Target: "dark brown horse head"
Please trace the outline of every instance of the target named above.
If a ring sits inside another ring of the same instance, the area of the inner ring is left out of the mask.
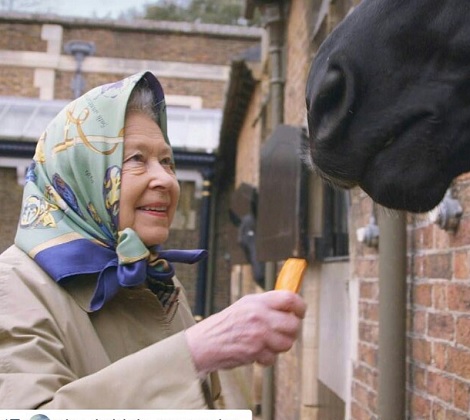
[[[311,157],[314,165],[322,175],[341,187],[360,186],[377,202],[387,207],[418,212],[428,211],[439,203],[453,179],[460,174],[470,170],[470,0],[363,0],[361,4],[337,27],[321,46],[311,67],[306,90]]]

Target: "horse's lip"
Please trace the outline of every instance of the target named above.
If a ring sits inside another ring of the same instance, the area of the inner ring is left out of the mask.
[[[336,175],[328,174],[316,166],[314,166],[314,171],[325,181],[333,186],[337,188],[346,189],[350,189],[358,185],[357,181],[349,180],[340,177]]]
[[[395,118],[398,122],[385,131],[385,136],[380,136],[380,140],[377,142],[381,148],[379,152],[393,146],[396,143],[414,131],[426,129],[433,124],[438,124],[440,120],[432,110],[421,110],[419,111],[404,111],[405,113],[402,118]]]
[[[385,134],[375,136],[375,140],[369,142],[377,145],[375,151],[371,152],[364,162],[363,169],[359,178],[358,184],[361,185],[364,179],[370,177],[372,171],[372,177],[380,178],[380,173],[376,169],[376,163],[377,159],[381,159],[385,156],[391,154],[391,160],[393,160],[393,153],[397,153],[396,148],[403,148],[398,153],[403,153],[407,147],[405,143],[416,144],[416,139],[422,139],[426,138],[432,129],[431,125],[439,122],[434,113],[427,110],[423,110],[419,112],[414,112],[402,118],[395,118],[399,121],[388,129],[384,130]]]
[[[416,155],[416,145],[425,144],[430,134],[436,135],[435,125],[441,122],[428,113],[418,116],[414,115],[396,126],[395,130],[389,131],[389,135],[381,138],[383,147],[370,157],[364,168],[360,178],[359,185],[372,199],[381,205],[392,209],[405,210],[416,213],[427,212],[438,204],[442,194],[436,191],[439,179],[436,175],[439,171],[438,159],[427,153],[427,157],[429,173],[424,177],[415,177],[408,159],[408,164],[395,166],[394,175],[384,172],[383,165],[387,162],[401,162],[402,158],[396,161],[396,157],[405,154]],[[404,177],[410,178],[406,182],[406,188],[403,184]],[[433,178],[431,183],[422,181]],[[446,189],[440,185],[439,191]]]

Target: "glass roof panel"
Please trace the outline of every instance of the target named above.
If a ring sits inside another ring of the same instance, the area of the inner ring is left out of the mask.
[[[56,100],[46,101],[32,98],[0,97],[0,140],[36,141],[52,119],[68,102]],[[167,106],[169,138],[174,148],[213,153],[218,148],[222,111],[215,109],[193,109]]]

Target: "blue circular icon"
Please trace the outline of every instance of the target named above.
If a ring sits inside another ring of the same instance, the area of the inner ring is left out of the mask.
[[[43,414],[37,414],[30,418],[32,419],[29,420],[50,420],[49,417]]]

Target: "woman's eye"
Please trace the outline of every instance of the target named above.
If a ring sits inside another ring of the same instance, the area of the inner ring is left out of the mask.
[[[144,162],[144,158],[142,154],[135,154],[130,156],[124,161],[127,162]]]
[[[167,168],[168,168],[174,172],[175,170],[175,164],[172,158],[168,157],[161,160],[161,165]]]

